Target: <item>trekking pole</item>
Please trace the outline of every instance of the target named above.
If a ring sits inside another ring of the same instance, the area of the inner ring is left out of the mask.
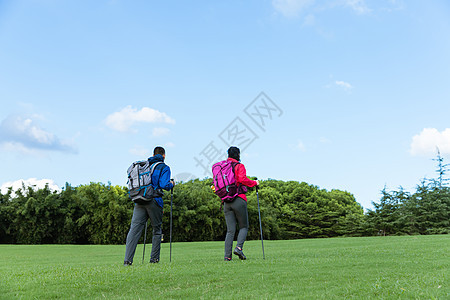
[[[145,253],[146,238],[147,234],[147,222],[149,221],[146,221],[145,226],[144,241],[143,253],[142,264],[144,263]]]
[[[258,207],[259,220],[260,226],[260,230],[262,246],[263,259],[265,260],[264,248],[263,239],[262,225],[261,218],[260,208],[259,199],[258,186],[256,186],[256,191]]]
[[[171,262],[172,252],[172,222],[173,206],[173,188],[172,186],[171,193],[171,202],[170,219],[170,257],[169,261]]]

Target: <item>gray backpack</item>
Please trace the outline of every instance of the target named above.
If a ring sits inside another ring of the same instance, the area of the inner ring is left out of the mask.
[[[129,196],[132,201],[136,203],[142,204],[146,204],[152,199],[156,197],[162,197],[163,193],[162,189],[155,189],[152,184],[152,175],[156,167],[163,162],[157,162],[151,165],[148,160],[146,161],[139,161],[135,162],[129,167],[127,171],[128,177],[128,184]]]

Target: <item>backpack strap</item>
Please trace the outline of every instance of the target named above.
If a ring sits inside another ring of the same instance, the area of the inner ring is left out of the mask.
[[[236,178],[236,170],[235,170],[237,165],[242,164],[239,162],[231,162],[232,167],[235,178]],[[237,181],[236,182],[237,184]]]
[[[232,162],[231,165],[232,163],[233,172],[235,176],[236,181],[236,185],[238,189],[238,193],[241,194],[245,194],[247,191],[242,184],[237,182],[236,170],[237,165],[242,164],[239,162]]]
[[[164,167],[164,162],[155,162],[157,163],[153,163],[151,167],[150,176],[151,177],[156,169],[157,166],[159,165],[163,165],[163,168],[161,168],[161,171]],[[158,180],[158,186],[162,175],[162,172],[160,172]],[[155,187],[153,188],[157,188],[154,183],[152,179],[151,184]]]
[[[163,162],[157,162],[153,164],[152,163],[150,174],[150,176],[152,176],[156,168],[159,164],[163,164]]]

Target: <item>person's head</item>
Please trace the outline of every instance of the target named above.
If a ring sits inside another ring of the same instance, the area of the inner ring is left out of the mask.
[[[228,157],[230,158],[237,159],[235,160],[240,161],[240,152],[239,148],[238,148],[234,146],[233,146],[228,149]]]
[[[163,156],[164,159],[165,157],[165,149],[163,147],[159,146],[158,146],[154,148],[153,154],[154,156],[159,154]]]

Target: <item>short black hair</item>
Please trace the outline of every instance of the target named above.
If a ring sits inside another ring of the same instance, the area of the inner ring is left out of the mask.
[[[237,147],[233,146],[228,149],[228,157],[231,158],[235,159],[239,161],[240,159],[240,149]]]
[[[159,146],[158,146],[154,148],[153,155],[158,155],[156,154],[165,155],[165,149],[163,147]]]

